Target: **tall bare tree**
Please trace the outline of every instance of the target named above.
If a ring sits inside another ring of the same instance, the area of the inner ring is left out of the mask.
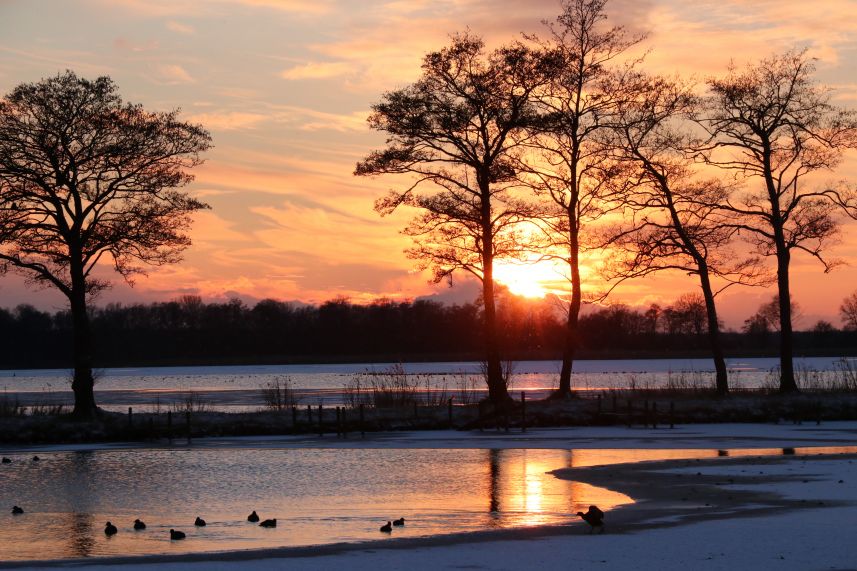
[[[698,155],[708,163],[732,172],[745,186],[720,205],[723,210],[744,218],[737,226],[763,256],[772,256],[776,262],[778,301],[779,299],[781,392],[798,392],[793,369],[793,346],[789,265],[793,252],[804,252],[817,259],[828,272],[836,263],[823,257],[825,248],[839,228],[838,216],[843,213],[857,219],[857,195],[841,185],[832,187],[805,178],[815,172],[831,171],[840,163],[844,150],[857,146],[857,113],[836,107],[830,101],[830,91],[813,81],[814,63],[803,51],[775,55],[743,70],[732,67],[724,77],[709,80],[710,95],[698,121],[711,137]]]
[[[74,415],[88,419],[97,413],[93,389],[93,349],[87,305],[88,299],[111,285],[104,278],[93,275],[100,262],[111,262],[114,270],[128,280],[143,271],[139,263],[158,265],[177,262],[190,241],[185,233],[191,222],[190,214],[208,206],[177,189],[193,180],[187,169],[202,163],[199,154],[210,147],[210,136],[202,127],[178,121],[176,111],[166,113],[148,112],[139,105],[122,102],[115,85],[107,76],[88,81],[69,71],[40,82],[21,84],[0,101],[0,271],[16,271],[38,286],[55,287],[69,300],[74,333]]]
[[[737,231],[723,216],[719,205],[728,198],[730,190],[716,180],[700,178],[686,152],[692,141],[687,129],[688,120],[697,104],[692,85],[663,78],[649,78],[639,75],[635,98],[618,105],[615,126],[615,150],[617,160],[630,165],[635,170],[623,185],[623,202],[630,215],[623,229],[610,239],[621,254],[607,267],[610,279],[627,279],[666,270],[677,270],[699,278],[706,316],[706,326],[716,373],[716,389],[719,394],[728,393],[728,377],[715,300],[718,290],[713,281],[719,277],[723,283],[720,288],[736,283],[756,283],[761,280],[757,258],[736,256],[728,247]]]
[[[563,0],[561,13],[554,23],[548,23],[549,38],[530,37],[540,48],[553,67],[552,80],[533,94],[542,115],[541,134],[528,142],[533,152],[526,162],[527,180],[537,194],[545,198],[549,209],[542,218],[559,252],[558,257],[567,265],[571,291],[568,301],[560,381],[555,396],[565,398],[571,394],[571,373],[579,342],[578,324],[583,297],[581,270],[581,255],[586,246],[587,227],[602,217],[613,208],[604,196],[611,180],[619,174],[607,148],[601,140],[605,131],[610,129],[617,103],[627,96],[623,81],[617,79],[615,63],[627,50],[641,41],[643,37],[629,35],[623,27],[606,27],[605,0]]]
[[[486,53],[482,40],[467,34],[453,36],[450,46],[425,56],[420,79],[410,86],[384,94],[382,102],[374,105],[369,121],[370,127],[388,133],[387,148],[373,152],[356,166],[356,175],[401,174],[412,175],[402,190],[395,190],[376,202],[376,210],[384,216],[405,205],[420,211],[403,232],[414,238],[415,245],[407,254],[421,262],[421,268],[432,268],[435,282],[448,278],[461,269],[481,280],[484,309],[484,328],[489,396],[495,404],[504,404],[509,398],[502,370],[498,340],[494,282],[494,259],[521,256],[523,235],[518,226],[532,214],[528,206],[515,198],[512,188],[516,180],[512,157],[519,142],[514,136],[534,118],[530,92],[542,82],[542,61],[518,45]]]

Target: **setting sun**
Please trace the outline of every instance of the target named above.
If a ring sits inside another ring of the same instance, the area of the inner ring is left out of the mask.
[[[515,295],[530,298],[542,298],[551,293],[561,293],[565,291],[567,282],[558,263],[551,260],[541,260],[524,262],[498,261],[495,266],[494,273],[496,280],[505,286]]]

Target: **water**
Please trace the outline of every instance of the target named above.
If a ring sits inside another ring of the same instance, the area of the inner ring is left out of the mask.
[[[301,404],[333,406],[344,404],[346,398],[343,389],[356,375],[388,371],[394,365],[389,363],[373,364],[356,364],[115,368],[98,371],[96,398],[100,405],[110,410],[123,410],[129,407],[151,409],[186,400],[189,393],[214,408],[228,410],[247,410],[264,406],[261,388],[272,382],[289,379]],[[644,360],[576,360],[572,383],[574,387],[586,390],[614,388],[657,388],[678,377],[703,386],[713,385],[713,367],[710,359],[648,359]],[[0,398],[15,399],[24,406],[73,403],[69,389],[71,373],[67,370],[47,369],[43,370],[0,370]],[[406,363],[401,366],[412,381],[429,390],[443,391],[455,396],[465,386],[472,392],[484,390],[478,362],[439,362],[435,363]],[[515,390],[525,390],[531,398],[541,398],[556,386],[560,367],[560,361],[527,361],[515,364],[512,385]],[[773,358],[747,358],[727,360],[732,386],[738,388],[757,388],[772,380],[779,361]],[[822,376],[835,374],[840,358],[801,358],[794,361],[798,371],[818,371]],[[364,375],[364,385],[373,377]]]
[[[0,560],[27,560],[119,555],[173,554],[288,546],[303,546],[385,539],[377,528],[388,520],[404,516],[407,525],[395,529],[391,537],[413,537],[492,529],[567,523],[593,503],[608,511],[634,501],[619,492],[556,478],[547,472],[561,468],[668,459],[711,458],[721,456],[856,452],[857,447],[789,449],[679,450],[409,449],[165,448],[114,449],[41,453],[39,463],[22,454],[14,455],[12,464],[0,465]],[[245,520],[254,508],[262,518],[277,517],[278,527],[267,530]],[[168,529],[182,529],[189,537],[184,541],[170,542]],[[108,519],[120,529],[116,536],[107,538],[102,530]],[[136,533],[131,526],[136,517],[146,521],[148,529]],[[13,517],[9,510],[14,503],[23,507],[27,513]],[[196,515],[209,522],[205,529],[192,526]]]
[[[633,501],[624,494],[558,479],[545,472],[574,464],[574,452],[550,450],[515,450],[185,449],[159,449],[111,450],[41,454],[39,463],[20,456],[0,470],[2,480],[0,526],[0,559],[34,559],[192,552],[323,544],[384,538],[377,528],[388,520],[405,517],[406,527],[394,531],[395,538],[564,522],[593,502],[607,510]],[[254,508],[262,518],[277,517],[277,529],[265,529],[244,520]],[[169,542],[168,529],[181,529],[189,535],[185,542]],[[106,538],[102,529],[108,519],[120,528],[116,537]],[[147,530],[135,533],[131,524],[138,517],[147,523]],[[8,511],[14,503],[25,508],[26,514],[14,516]],[[197,515],[208,521],[204,529],[191,525]]]

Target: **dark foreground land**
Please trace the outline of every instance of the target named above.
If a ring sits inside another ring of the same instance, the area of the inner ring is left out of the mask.
[[[788,395],[748,392],[719,397],[710,393],[652,390],[609,391],[561,400],[518,401],[499,411],[486,402],[454,406],[451,402],[432,404],[408,402],[385,406],[373,405],[327,408],[296,405],[249,412],[220,412],[191,403],[165,412],[135,412],[127,414],[103,411],[96,421],[80,422],[68,415],[42,411],[35,413],[8,411],[0,416],[0,444],[16,445],[89,442],[156,441],[216,436],[315,434],[357,439],[367,432],[405,430],[460,429],[469,430],[525,430],[529,427],[593,426],[623,425],[662,428],[683,424],[709,423],[819,423],[825,421],[857,419],[857,392],[819,392]]]

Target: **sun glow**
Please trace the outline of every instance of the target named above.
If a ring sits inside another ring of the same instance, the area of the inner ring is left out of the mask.
[[[542,298],[551,293],[559,293],[564,291],[566,282],[559,264],[550,260],[517,262],[505,261],[499,261],[495,263],[494,276],[497,281],[507,287],[515,295],[530,298]]]

